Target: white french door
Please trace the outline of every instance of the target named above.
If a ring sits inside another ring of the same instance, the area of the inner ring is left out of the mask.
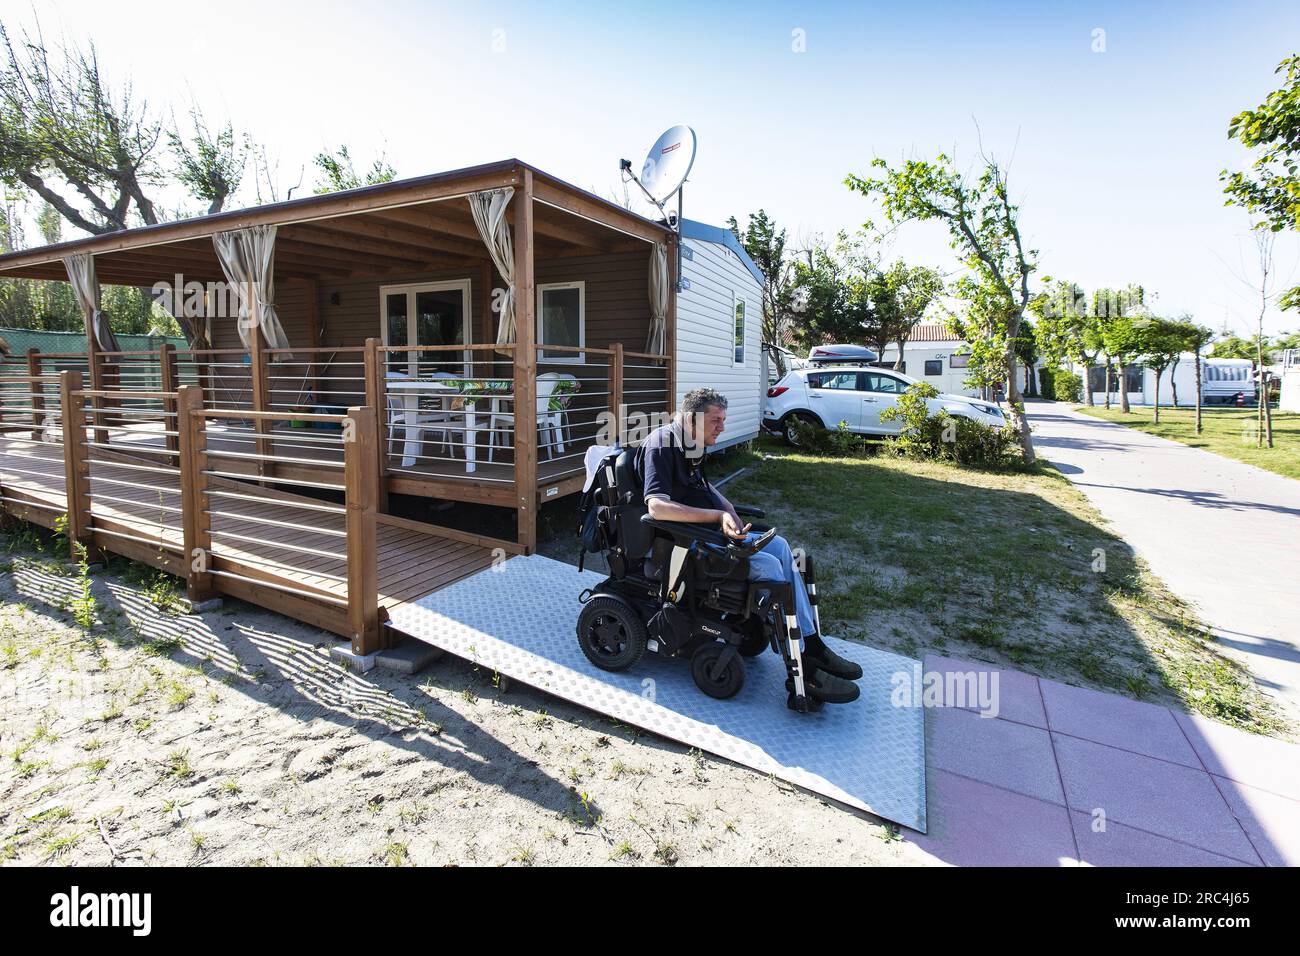
[[[471,281],[463,280],[380,287],[381,323],[384,345],[397,347],[416,345],[468,345],[472,343],[471,302]],[[435,372],[448,372],[469,377],[472,368],[471,353],[467,350],[456,351],[389,353],[387,371],[425,378]]]

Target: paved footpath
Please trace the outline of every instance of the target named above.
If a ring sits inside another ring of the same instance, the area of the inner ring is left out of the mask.
[[[998,674],[998,712],[991,717],[957,705],[927,708],[927,835],[904,831],[905,840],[931,858],[955,865],[1114,866],[1300,866],[1300,746],[1252,734],[1165,707],[982,664],[931,656],[924,661],[926,673]]]
[[[1038,452],[1057,466],[1110,522],[1115,532],[1129,543],[1174,592],[1197,608],[1224,648],[1244,662],[1264,690],[1274,695],[1291,718],[1300,718],[1300,482],[1213,454],[1074,412],[1067,404],[1030,402],[1028,409]]]

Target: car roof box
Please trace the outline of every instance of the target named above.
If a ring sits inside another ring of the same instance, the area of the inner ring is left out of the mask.
[[[808,358],[811,363],[819,365],[832,364],[869,364],[878,361],[878,354],[873,350],[863,345],[849,344],[833,344],[813,347],[810,351]]]

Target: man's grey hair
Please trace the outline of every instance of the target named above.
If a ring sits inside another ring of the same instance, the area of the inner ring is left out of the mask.
[[[706,414],[710,407],[717,406],[726,411],[728,404],[728,400],[725,395],[713,388],[707,386],[694,389],[686,393],[681,404],[681,413],[685,416],[693,416],[697,414]]]

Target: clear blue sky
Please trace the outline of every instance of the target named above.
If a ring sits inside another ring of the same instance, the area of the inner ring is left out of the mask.
[[[1273,89],[1276,62],[1300,49],[1300,3],[1004,3],[864,4],[688,3],[562,4],[391,2],[94,2],[51,0],[34,4],[48,35],[96,42],[103,65],[159,107],[195,98],[213,118],[231,117],[279,160],[281,183],[291,186],[313,153],[345,142],[363,162],[383,152],[403,176],[515,156],[606,196],[619,192],[617,159],[641,160],[654,135],[678,121],[696,128],[701,150],[686,195],[688,217],[718,223],[764,206],[797,239],[856,227],[879,213],[841,183],[876,155],[891,159],[953,151],[963,164],[975,160],[979,144],[1010,165],[1012,189],[1023,205],[1023,229],[1040,254],[1042,273],[1071,278],[1088,288],[1143,282],[1163,313],[1191,311],[1202,323],[1246,330],[1256,307],[1233,271],[1242,272],[1248,221],[1243,210],[1223,207],[1218,171],[1243,164],[1245,153],[1225,138],[1228,119]],[[901,231],[892,253],[947,269],[955,265],[938,227],[917,224]],[[1291,236],[1278,244],[1281,278],[1297,281],[1298,243]],[[3,0],[4,23],[31,22],[32,5]],[[1270,329],[1300,327],[1300,316],[1273,314]],[[1105,52],[1094,52],[1096,29],[1104,30]],[[796,31],[803,31],[807,49],[795,52]]]

